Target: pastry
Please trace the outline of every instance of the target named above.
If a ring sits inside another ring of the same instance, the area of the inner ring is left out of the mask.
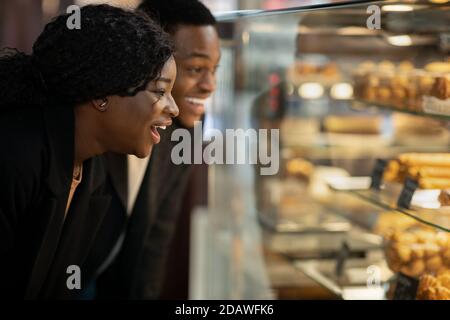
[[[402,61],[398,66],[398,70],[404,72],[408,72],[413,70],[414,69],[414,65],[411,62],[407,61]]]
[[[441,206],[450,206],[450,189],[445,189],[447,190],[442,190],[439,196],[439,199]]]
[[[309,178],[312,174],[314,170],[314,165],[310,162],[300,158],[295,158],[297,159],[292,159],[287,162],[286,167],[288,175],[300,177],[309,179]]]
[[[450,180],[450,167],[437,167],[424,166],[420,167],[409,167],[408,170],[408,176],[412,177],[413,178],[449,178]]]
[[[450,188],[450,178],[439,178],[433,177],[421,178],[421,177],[417,179],[419,188],[424,189],[445,189]]]
[[[381,117],[365,116],[327,116],[324,121],[324,127],[327,132],[340,133],[368,134],[377,134],[381,132],[382,119]]]
[[[450,73],[450,63],[448,62],[434,62],[427,64],[424,68],[426,71],[436,73]]]
[[[398,158],[401,163],[408,166],[423,166],[450,167],[450,153],[403,153]]]
[[[440,99],[445,100],[450,98],[450,74],[442,76],[440,76],[436,77],[432,88],[431,87],[430,95],[436,97]]]
[[[403,183],[406,177],[412,178],[417,181],[420,188],[425,189],[450,189],[450,153],[406,153],[398,155],[397,159],[390,160],[384,171],[383,177],[386,181]]]
[[[436,276],[429,274],[423,275],[420,279],[419,286],[417,292],[416,298],[419,300],[450,300],[450,272],[446,271],[441,273]]]
[[[395,66],[393,62],[386,60],[384,60],[378,64],[378,69],[384,71],[393,71],[395,70]]]
[[[450,270],[450,234],[442,232],[437,232],[430,228],[418,227],[412,227],[412,228],[400,231],[396,231],[385,237],[387,244],[385,251],[387,262],[390,268],[395,272],[401,272],[412,277],[418,277],[424,273],[437,274],[443,271]]]

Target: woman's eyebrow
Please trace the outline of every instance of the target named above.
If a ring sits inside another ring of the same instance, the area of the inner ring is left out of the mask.
[[[168,78],[161,77],[156,81],[160,82],[158,81],[162,81],[170,84],[172,81],[172,80]]]

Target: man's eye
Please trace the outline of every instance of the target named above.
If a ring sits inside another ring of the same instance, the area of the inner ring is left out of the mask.
[[[201,73],[202,69],[203,68],[196,67],[192,67],[194,68],[188,68],[188,70],[190,73],[195,74]]]

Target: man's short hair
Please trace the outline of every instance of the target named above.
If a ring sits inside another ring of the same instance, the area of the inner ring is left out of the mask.
[[[188,25],[201,26],[214,25],[216,24],[216,20],[208,8],[204,4],[197,0],[143,0],[137,9],[144,12],[161,25],[166,32],[170,33],[174,33],[180,25]]]

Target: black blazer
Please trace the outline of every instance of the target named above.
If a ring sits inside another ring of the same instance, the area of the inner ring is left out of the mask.
[[[98,299],[154,299],[158,298],[164,274],[164,266],[182,200],[182,195],[186,187],[191,169],[189,164],[174,165],[171,160],[171,151],[176,142],[170,141],[171,133],[180,126],[175,123],[161,133],[161,142],[154,146],[151,157],[130,218],[126,215],[127,192],[127,163],[126,156],[110,154],[106,158],[108,173],[108,189],[112,191],[113,198],[101,234],[96,241],[96,250],[92,257],[92,261],[100,257],[104,261],[123,230],[126,231],[122,248],[114,261],[99,277],[96,283]],[[94,262],[97,266],[99,261]]]
[[[29,106],[0,111],[0,191],[0,295],[10,298],[41,299],[63,299],[73,297],[74,291],[67,290],[66,279],[70,275],[66,273],[68,265],[78,265],[81,269],[81,278],[83,283],[90,281],[85,277],[90,274],[83,266],[96,232],[109,204],[109,196],[103,196],[102,185],[104,177],[93,172],[104,172],[100,159],[92,159],[83,163],[83,178],[75,193],[65,223],[64,218],[68,195],[72,178],[74,153],[74,114],[72,108]]]

